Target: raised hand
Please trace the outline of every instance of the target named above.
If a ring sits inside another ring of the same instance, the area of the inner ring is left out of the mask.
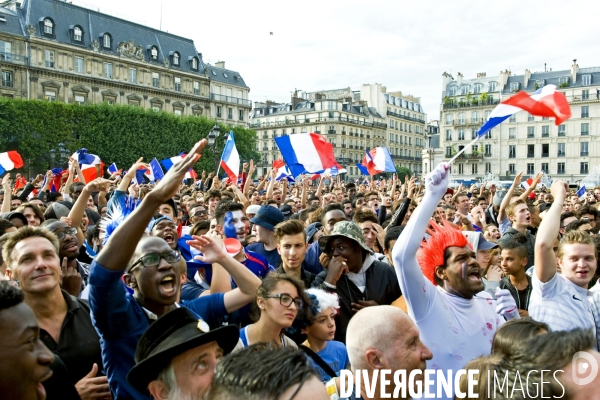
[[[555,202],[561,203],[561,205],[564,201],[568,192],[569,192],[568,187],[568,183],[564,181],[559,181],[555,180],[552,184],[550,190]]]
[[[78,271],[75,268],[68,266],[68,259],[65,257],[62,262],[61,269],[61,287],[66,291],[72,295],[77,297],[80,294],[82,286],[82,278]]]
[[[426,191],[433,194],[436,197],[442,198],[446,191],[449,183],[450,167],[450,163],[440,163],[434,170],[427,175],[425,179]]]
[[[10,173],[7,173],[2,179],[2,186],[5,192],[10,191],[12,182],[11,180]]]
[[[207,140],[204,139],[199,142],[197,142],[188,154],[179,162],[172,166],[162,179],[148,195],[156,198],[161,201],[166,201],[172,197],[178,192],[180,185],[189,169],[193,166],[200,157],[201,152],[207,144]]]
[[[505,289],[501,289],[497,288],[495,292],[497,304],[496,313],[503,316],[507,320],[516,319],[520,318],[519,310],[518,309],[516,303],[509,290]]]
[[[513,187],[517,188],[521,184],[523,172],[521,170],[516,176],[513,182]]]
[[[201,252],[203,256],[197,255],[195,259],[205,263],[218,263],[224,257],[228,256],[224,248],[222,241],[218,238],[205,235],[201,236],[192,236],[193,240],[187,241],[187,244]]]
[[[149,164],[145,163],[143,163],[143,157],[140,157],[130,168],[127,173],[127,177],[134,178],[137,170],[143,167],[148,169],[149,168],[150,168]]]
[[[86,189],[91,193],[96,192],[108,191],[109,187],[110,187],[111,181],[103,178],[97,178],[90,182],[86,185]]]

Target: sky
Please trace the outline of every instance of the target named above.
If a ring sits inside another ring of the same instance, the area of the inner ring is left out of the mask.
[[[533,72],[544,70],[544,63],[554,70],[569,70],[573,59],[577,59],[580,68],[600,66],[600,56],[596,33],[599,27],[600,3],[592,0],[580,1],[539,0],[503,1],[474,0],[366,1],[313,0],[256,2],[233,0],[105,0],[98,2],[72,0],[73,3],[138,22],[192,39],[206,63],[225,61],[225,67],[239,72],[250,89],[250,100],[288,102],[294,90],[312,91],[345,88],[359,89],[362,84],[381,83],[390,91],[400,91],[420,98],[429,120],[439,119],[440,104],[442,100],[442,72],[448,72],[455,76],[460,71],[466,79],[475,78],[480,71],[492,77],[507,69],[520,76],[527,68]]]

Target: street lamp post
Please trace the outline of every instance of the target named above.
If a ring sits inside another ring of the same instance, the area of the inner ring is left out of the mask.
[[[213,153],[215,170],[218,175],[219,163],[222,149],[221,149],[219,137],[221,137],[220,132],[221,134],[221,129],[216,122],[211,130],[208,135],[208,144],[211,149]],[[227,132],[223,137],[223,140],[227,140],[229,135]]]

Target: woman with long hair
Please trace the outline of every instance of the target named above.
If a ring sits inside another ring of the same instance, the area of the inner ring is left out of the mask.
[[[18,207],[16,211],[20,212],[24,215],[28,222],[28,226],[40,226],[45,220],[44,215],[37,205],[30,203],[25,203]]]
[[[305,291],[303,282],[289,275],[273,272],[266,276],[257,290],[256,300],[253,306],[252,318],[255,322],[245,327],[240,330],[240,341],[244,347],[261,342],[273,342],[275,346],[287,347],[285,346],[298,347],[293,341],[284,334],[285,329],[291,327],[300,312],[312,319],[309,308],[310,301]]]

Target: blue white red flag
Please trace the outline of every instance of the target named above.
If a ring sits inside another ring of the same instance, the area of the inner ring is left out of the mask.
[[[233,131],[230,131],[228,138],[225,144],[220,163],[220,165],[226,173],[232,182],[236,182],[239,175],[240,163],[240,157],[235,144],[234,135]]]
[[[356,165],[363,174],[368,175],[374,175],[385,172],[396,172],[396,168],[389,152],[386,147],[375,147],[369,151],[367,148],[366,154],[361,163]]]
[[[296,177],[304,173],[313,174],[318,173],[322,173],[329,168],[336,166],[336,163],[333,150],[333,145],[325,140],[321,135],[314,133],[305,133],[303,134],[288,135],[275,138],[275,141],[280,151],[285,162],[288,166],[293,176]]]

